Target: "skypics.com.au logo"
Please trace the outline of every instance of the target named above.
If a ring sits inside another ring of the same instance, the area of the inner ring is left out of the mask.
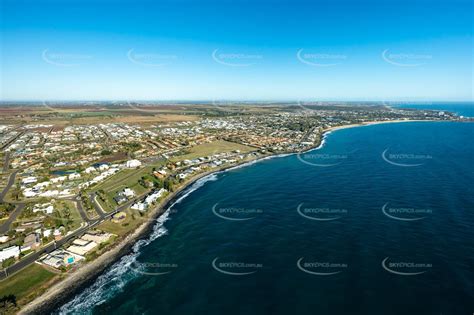
[[[302,63],[310,66],[317,67],[329,67],[336,66],[347,60],[347,55],[341,54],[319,53],[304,53],[304,49],[299,49],[296,54],[296,58]]]
[[[424,165],[426,161],[434,159],[431,155],[424,154],[404,153],[389,153],[389,148],[386,148],[381,155],[382,159],[389,164],[401,167],[415,167]]]
[[[324,262],[304,262],[304,257],[300,257],[296,264],[298,269],[308,274],[319,276],[329,276],[338,274],[342,272],[348,268],[348,265],[344,263]]]
[[[222,219],[233,221],[244,221],[254,219],[258,215],[263,213],[263,209],[253,209],[237,207],[218,207],[219,203],[213,204],[212,210],[213,214]]]
[[[388,272],[394,274],[402,276],[411,276],[424,274],[432,268],[432,264],[428,263],[424,263],[406,262],[405,261],[399,262],[389,262],[389,257],[386,257],[381,264],[383,268]]]
[[[304,218],[316,221],[330,221],[339,219],[346,215],[349,212],[345,209],[322,208],[303,208],[304,203],[298,204],[297,210],[298,214]]]
[[[382,209],[382,213],[386,216],[392,219],[402,221],[416,221],[425,219],[427,215],[430,215],[434,212],[430,209],[422,209],[406,207],[390,207],[388,202],[383,205]]]
[[[248,275],[256,273],[259,269],[263,268],[263,264],[258,263],[236,262],[237,261],[218,262],[219,258],[220,257],[216,257],[212,262],[212,267],[217,271],[223,274],[234,276],[241,276]]]
[[[218,48],[212,52],[211,56],[214,61],[222,65],[233,67],[246,67],[254,65],[263,60],[263,55],[257,54],[250,54],[237,52],[225,53],[220,53]]]

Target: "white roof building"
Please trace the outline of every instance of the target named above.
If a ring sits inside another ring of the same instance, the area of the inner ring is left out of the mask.
[[[33,213],[40,212],[44,212],[48,214],[52,214],[54,210],[54,206],[49,203],[44,203],[46,204],[39,204],[35,205],[33,209]]]
[[[27,177],[23,179],[22,180],[22,184],[28,184],[35,183],[37,182],[37,178],[35,177]]]
[[[142,211],[146,210],[149,206],[164,194],[167,190],[163,188],[159,189],[161,190],[156,191],[151,194],[147,196],[143,202],[137,202],[132,205],[131,208],[137,210]]]
[[[73,245],[69,246],[66,250],[74,254],[76,254],[82,256],[86,255],[87,253],[91,251],[96,247],[98,246],[98,244],[94,242],[91,241],[84,245]]]
[[[126,188],[123,190],[123,194],[128,198],[134,197],[135,196],[135,192],[131,189],[130,188]]]
[[[141,202],[136,202],[138,203],[134,203],[131,207],[131,209],[142,211],[146,210],[147,206],[145,203]]]
[[[23,191],[23,195],[28,198],[37,196],[38,194],[38,193],[33,191],[32,189],[28,188]]]
[[[101,171],[104,171],[109,169],[109,165],[105,164],[101,164],[99,167],[100,172]]]
[[[73,173],[69,175],[68,178],[70,180],[78,179],[82,177],[81,176],[79,173]]]
[[[130,160],[126,162],[126,167],[129,168],[135,168],[140,166],[143,164],[138,160]]]
[[[85,169],[84,172],[88,174],[94,172],[96,172],[96,168],[94,167],[89,167]]]
[[[113,234],[107,233],[93,234],[87,233],[81,237],[82,240],[91,241],[92,241],[99,244],[105,242],[109,240],[112,235]]]
[[[1,251],[0,252],[0,262],[2,262],[7,259],[13,257],[19,257],[20,253],[20,247],[18,246],[13,246],[6,248]]]

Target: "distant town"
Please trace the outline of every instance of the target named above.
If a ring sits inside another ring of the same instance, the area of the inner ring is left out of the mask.
[[[445,111],[405,109],[378,104],[339,104],[335,103],[307,104],[244,104],[240,103],[162,104],[116,102],[107,104],[60,104],[4,104],[0,106],[0,179],[0,297],[5,301],[14,300],[16,306],[4,311],[13,312],[42,294],[54,284],[63,281],[86,265],[91,263],[122,242],[142,224],[153,221],[164,210],[165,204],[187,185],[204,175],[275,154],[304,152],[320,145],[325,132],[343,126],[399,121],[468,121],[463,117]]]

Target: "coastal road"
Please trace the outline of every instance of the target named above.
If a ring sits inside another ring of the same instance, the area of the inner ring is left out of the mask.
[[[81,228],[70,234],[63,237],[61,240],[53,242],[37,251],[30,254],[24,257],[19,261],[13,265],[4,269],[0,273],[0,280],[4,279],[12,274],[17,272],[24,268],[33,263],[43,255],[51,252],[65,244],[71,239],[83,234],[92,227],[93,227],[103,221],[101,219]]]
[[[15,273],[19,271],[33,263],[45,254],[47,254],[62,246],[72,239],[80,236],[90,229],[111,218],[114,214],[118,212],[123,211],[130,207],[132,203],[139,199],[144,197],[146,193],[132,199],[124,204],[118,207],[113,211],[108,213],[104,213],[103,217],[97,220],[90,220],[89,218],[87,225],[74,231],[70,234],[65,236],[61,240],[53,242],[43,247],[37,251],[30,254],[24,257],[19,261],[13,265],[2,270],[0,270],[0,281]],[[19,206],[20,204],[16,205]]]

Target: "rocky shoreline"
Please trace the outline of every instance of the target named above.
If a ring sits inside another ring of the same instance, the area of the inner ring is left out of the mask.
[[[193,178],[163,199],[158,206],[151,211],[149,219],[140,225],[130,234],[106,252],[101,255],[94,260],[82,266],[73,272],[64,279],[55,284],[43,294],[23,307],[17,314],[41,314],[50,313],[56,309],[73,296],[88,282],[99,276],[107,268],[123,256],[130,253],[134,244],[139,240],[147,236],[155,224],[157,219],[177,200],[180,194],[199,180],[203,178],[232,168],[237,167],[263,159],[272,156],[269,155],[248,161],[195,175]]]
[[[130,253],[134,244],[139,240],[147,236],[155,224],[157,219],[170,207],[180,194],[200,179],[227,170],[255,163],[257,161],[280,156],[285,156],[299,153],[291,152],[286,154],[268,154],[252,160],[206,172],[196,175],[183,185],[163,199],[158,206],[151,211],[149,219],[136,228],[134,231],[106,252],[95,259],[74,271],[64,279],[55,284],[43,294],[23,307],[17,314],[41,314],[50,313],[55,310],[79,291],[88,282],[99,276],[107,268],[123,256]],[[319,149],[322,145],[326,135],[333,131],[350,128],[385,123],[412,122],[420,122],[414,120],[402,121],[380,121],[334,127],[324,130],[320,137],[320,141],[306,151]]]

